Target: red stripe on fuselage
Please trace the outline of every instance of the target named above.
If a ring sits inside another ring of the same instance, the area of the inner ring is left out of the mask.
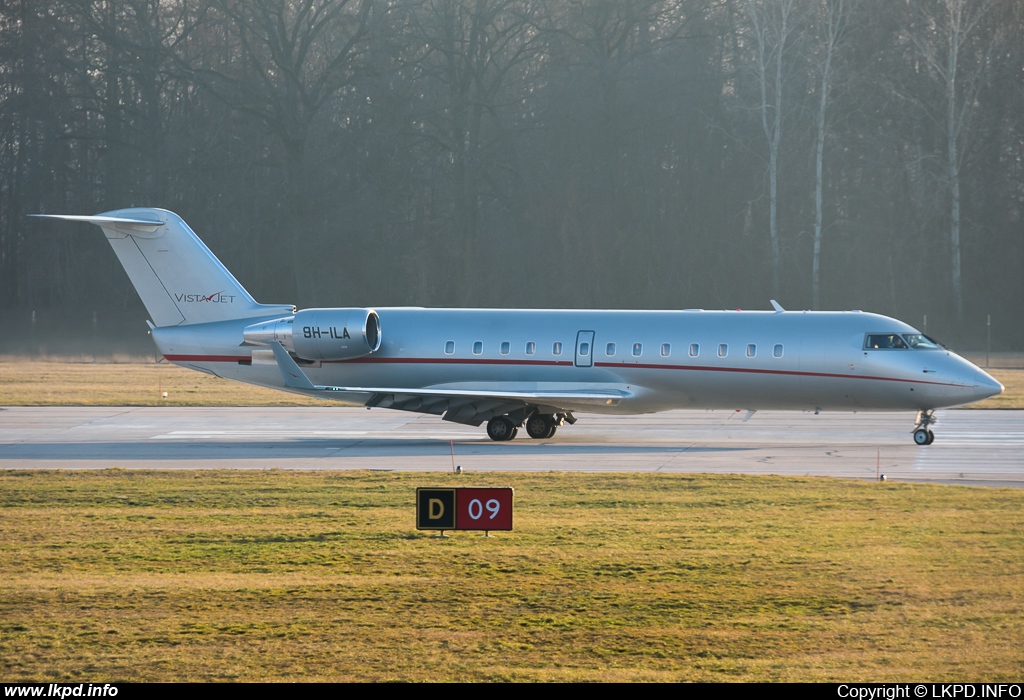
[[[478,359],[436,358],[409,358],[364,357],[348,360],[325,360],[324,363],[341,364],[357,363],[378,364],[463,364],[486,365],[510,365],[533,366],[573,366],[572,361],[526,360]]]
[[[963,385],[941,382],[869,375],[851,375],[831,373],[748,368],[630,363],[612,363],[600,362],[593,365],[600,368],[617,368],[740,373],[768,375],[811,377],[900,382],[927,385],[958,387]],[[441,364],[543,366],[573,366],[572,361],[477,359],[433,358],[383,358],[364,357],[350,360],[323,361],[332,364],[420,364],[424,365]],[[249,356],[191,355],[164,355],[165,359],[172,362],[234,362],[251,360]]]
[[[618,368],[625,367],[647,369],[668,369],[672,370],[741,373],[776,375],[852,379],[880,381],[889,381],[940,386],[962,386],[957,384],[891,377],[864,375],[850,375],[834,373],[763,369],[703,366],[672,365],[613,363],[595,363],[596,367]]]

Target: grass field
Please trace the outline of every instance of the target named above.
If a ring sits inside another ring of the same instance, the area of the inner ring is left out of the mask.
[[[6,681],[201,680],[842,680],[846,681],[1021,680],[1024,663],[1024,490],[735,476],[589,474],[419,475],[371,472],[107,472],[0,472],[0,673]],[[416,485],[512,485],[516,490],[516,530],[488,538],[464,532],[442,539],[413,530],[413,498]]]
[[[258,387],[214,377],[168,363],[143,362],[133,358],[125,358],[120,362],[102,363],[80,362],[39,362],[9,357],[0,359],[0,405],[37,406],[300,406],[324,406],[333,403],[286,392]]]
[[[55,405],[70,406],[290,406],[329,405],[321,400],[221,379],[166,363],[143,362],[136,358],[122,358],[121,362],[100,363],[59,361],[51,362],[30,361],[24,358],[0,356],[0,405],[39,406]],[[1024,369],[992,369],[991,373],[1006,386],[1006,391],[1001,395],[973,405],[972,408],[1024,409]]]

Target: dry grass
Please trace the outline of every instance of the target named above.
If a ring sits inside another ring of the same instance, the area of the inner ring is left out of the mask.
[[[40,406],[321,406],[335,403],[217,378],[165,362],[141,361],[105,364],[88,362],[34,362],[24,358],[0,358],[0,405]]]
[[[962,352],[961,355],[978,366],[988,369],[1024,369],[1024,353],[1018,352],[994,352],[987,355],[983,352]]]
[[[39,362],[21,358],[0,356],[0,405],[23,406],[262,406],[320,406],[335,403],[221,379],[166,363],[145,362],[137,358],[122,358],[112,363],[72,362]],[[992,369],[990,373],[1006,386],[1004,394],[971,406],[977,408],[1024,409],[1024,369]]]
[[[6,680],[731,680],[1020,680],[1024,664],[1024,491],[736,476],[578,474],[418,475],[392,473],[198,472],[109,472],[0,472],[0,667]],[[489,538],[461,533],[442,540],[413,530],[413,498],[416,485],[513,485],[516,489],[516,531]]]

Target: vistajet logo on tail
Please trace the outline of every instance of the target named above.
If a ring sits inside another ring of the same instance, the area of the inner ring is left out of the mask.
[[[177,302],[198,303],[206,302],[213,303],[232,303],[237,295],[226,295],[222,292],[226,290],[222,290],[215,293],[207,295],[203,294],[185,294],[183,293],[174,295]]]

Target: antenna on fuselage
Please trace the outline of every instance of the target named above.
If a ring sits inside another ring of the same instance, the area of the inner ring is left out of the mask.
[[[786,311],[776,300],[772,299],[771,298],[770,302],[776,312],[779,313]]]

